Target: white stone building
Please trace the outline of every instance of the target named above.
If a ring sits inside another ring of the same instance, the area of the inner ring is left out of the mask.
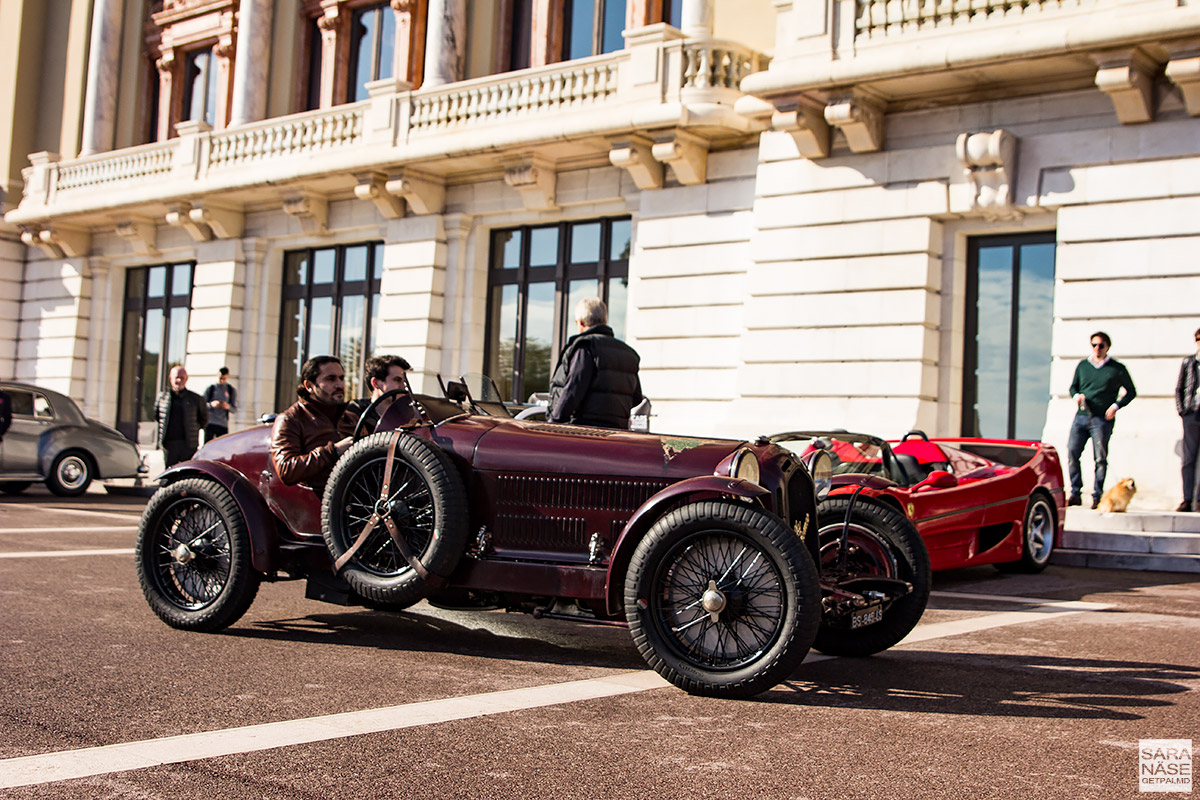
[[[895,436],[917,427],[931,434],[1043,438],[1064,452],[1072,406],[1066,390],[1092,330],[1107,330],[1138,386],[1138,399],[1117,416],[1108,476],[1138,478],[1137,508],[1173,507],[1179,497],[1179,427],[1171,392],[1200,318],[1200,9],[1170,0],[248,0],[8,0],[0,10],[0,60],[15,85],[0,87],[5,210],[0,249],[0,373],[70,393],[89,414],[135,434],[171,363],[185,363],[198,390],[228,364],[242,397],[236,428],[288,402],[303,357],[337,351],[352,365],[371,352],[398,352],[418,367],[449,373],[488,371],[514,399],[543,387],[579,295],[602,293],[617,327],[642,355],[642,385],[654,401],[656,431],[737,436],[835,426]]]

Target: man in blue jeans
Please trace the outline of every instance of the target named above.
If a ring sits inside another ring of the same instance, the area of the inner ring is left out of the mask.
[[[1077,365],[1069,391],[1078,407],[1068,438],[1068,468],[1071,491],[1067,505],[1081,505],[1082,479],[1079,461],[1089,437],[1092,443],[1095,471],[1091,509],[1098,508],[1106,475],[1108,446],[1118,409],[1128,405],[1136,396],[1136,390],[1126,367],[1108,355],[1112,339],[1100,330],[1090,336],[1092,354]]]

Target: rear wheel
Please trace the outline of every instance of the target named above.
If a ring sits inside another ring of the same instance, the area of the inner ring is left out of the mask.
[[[856,580],[883,578],[908,582],[914,587],[908,594],[885,602],[882,617],[876,622],[855,628],[828,614],[823,620],[814,644],[815,649],[828,654],[842,656],[867,656],[887,649],[900,641],[916,626],[924,611],[929,597],[932,573],[927,550],[914,525],[897,510],[860,498],[854,502],[847,539],[846,558],[841,559],[840,540],[850,498],[837,497],[824,501],[819,510],[822,584],[846,584],[849,589]]]
[[[635,550],[627,573],[624,597],[626,614],[634,642],[648,664],[670,682],[692,694],[723,697],[748,697],[766,690],[791,676],[807,654],[818,624],[820,591],[814,564],[800,541],[780,520],[752,506],[726,501],[704,501],[676,508],[656,523]]]
[[[222,629],[237,621],[250,606],[258,591],[260,576],[251,567],[248,529],[240,509],[227,489],[216,481],[205,478],[189,478],[159,489],[148,502],[139,527],[136,555],[137,572],[142,590],[151,608],[168,625],[180,629],[209,632]]]
[[[94,470],[90,456],[80,451],[64,451],[55,458],[46,479],[47,488],[56,495],[65,497],[78,496],[86,491],[94,476]]]
[[[346,563],[340,573],[358,595],[373,603],[401,609],[423,598],[429,587],[408,556],[413,556],[424,573],[440,576],[450,575],[465,549],[468,529],[466,492],[455,467],[436,445],[407,433],[374,433],[352,446],[338,462],[329,479],[322,506],[322,529],[330,553],[335,562],[353,547],[374,515],[379,520]],[[390,475],[385,475],[389,446],[394,436],[398,437]],[[394,540],[384,520],[391,519],[401,541]],[[389,485],[388,498],[381,498],[385,478]]]
[[[1010,573],[1038,573],[1045,569],[1053,552],[1057,528],[1057,510],[1051,501],[1043,494],[1035,494],[1030,500],[1025,514],[1022,535],[1022,554],[1020,560],[996,565],[998,571]]]

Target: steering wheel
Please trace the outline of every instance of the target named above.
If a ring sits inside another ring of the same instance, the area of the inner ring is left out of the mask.
[[[366,435],[363,431],[366,421],[371,414],[380,404],[383,400],[402,394],[408,394],[404,389],[393,389],[385,392],[378,397],[372,400],[360,416],[352,434],[352,438],[355,442]]]

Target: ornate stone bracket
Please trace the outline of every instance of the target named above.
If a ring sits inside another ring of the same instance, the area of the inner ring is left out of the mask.
[[[210,241],[213,237],[213,231],[203,220],[202,215],[196,218],[192,217],[193,208],[190,203],[179,203],[170,207],[165,217],[167,224],[182,228],[187,231],[193,240],[197,242],[203,242]]]
[[[708,141],[683,131],[676,131],[670,139],[654,144],[651,151],[654,159],[669,166],[680,183],[684,185],[699,185],[705,183],[707,161]]]
[[[116,233],[130,244],[134,252],[140,255],[156,255],[159,251],[156,245],[156,238],[157,228],[154,220],[143,217],[132,217],[116,221],[115,227]]]
[[[1179,88],[1182,94],[1187,112],[1190,116],[1200,116],[1200,54],[1192,53],[1171,58],[1167,63],[1165,73],[1167,78]]]
[[[310,192],[305,192],[300,194],[288,196],[283,199],[283,210],[288,214],[298,219],[304,231],[309,234],[324,235],[328,233],[328,203],[326,197]]]
[[[523,203],[526,209],[536,211],[552,210],[557,208],[556,199],[556,186],[557,174],[552,164],[536,155],[533,159],[518,165],[507,167],[505,174],[505,182],[519,192]]]
[[[824,110],[824,118],[827,123],[841,130],[844,135],[851,150],[856,153],[878,152],[883,146],[884,122],[884,111],[881,103],[864,93],[857,92],[852,95],[838,99],[826,106]]]
[[[355,196],[361,200],[368,200],[373,202],[383,217],[387,219],[399,219],[405,216],[405,206],[403,200],[389,193],[386,188],[387,177],[380,173],[367,173],[355,175],[357,183],[354,190]]]
[[[812,159],[827,157],[829,153],[831,133],[829,125],[821,111],[802,106],[794,110],[774,112],[771,117],[770,123],[773,130],[789,133],[795,141],[800,155]]]
[[[657,189],[661,188],[663,183],[663,164],[655,159],[652,154],[653,141],[642,136],[633,136],[627,139],[614,142],[609,154],[610,163],[615,166],[627,170],[637,187],[642,190]]]
[[[959,134],[956,144],[956,153],[966,176],[973,189],[973,210],[984,214],[986,219],[999,219],[1020,217],[1020,212],[1013,206],[1015,172],[1018,138],[1002,128],[991,132]]]
[[[1146,122],[1154,119],[1154,77],[1159,65],[1143,51],[1136,49],[1092,55],[1099,68],[1095,77],[1095,85],[1109,96],[1119,121],[1123,124]]]
[[[189,216],[194,223],[208,226],[219,239],[241,238],[244,232],[244,214],[241,209],[230,206],[220,205],[207,200],[194,205],[189,212]]]
[[[445,187],[442,179],[411,169],[405,169],[388,178],[384,186],[387,193],[403,198],[413,212],[418,215],[439,214],[443,212],[445,207]]]
[[[91,232],[86,229],[64,227],[55,225],[44,228],[25,228],[21,235],[22,242],[30,246],[39,247],[49,258],[78,257],[86,256],[91,251]]]

